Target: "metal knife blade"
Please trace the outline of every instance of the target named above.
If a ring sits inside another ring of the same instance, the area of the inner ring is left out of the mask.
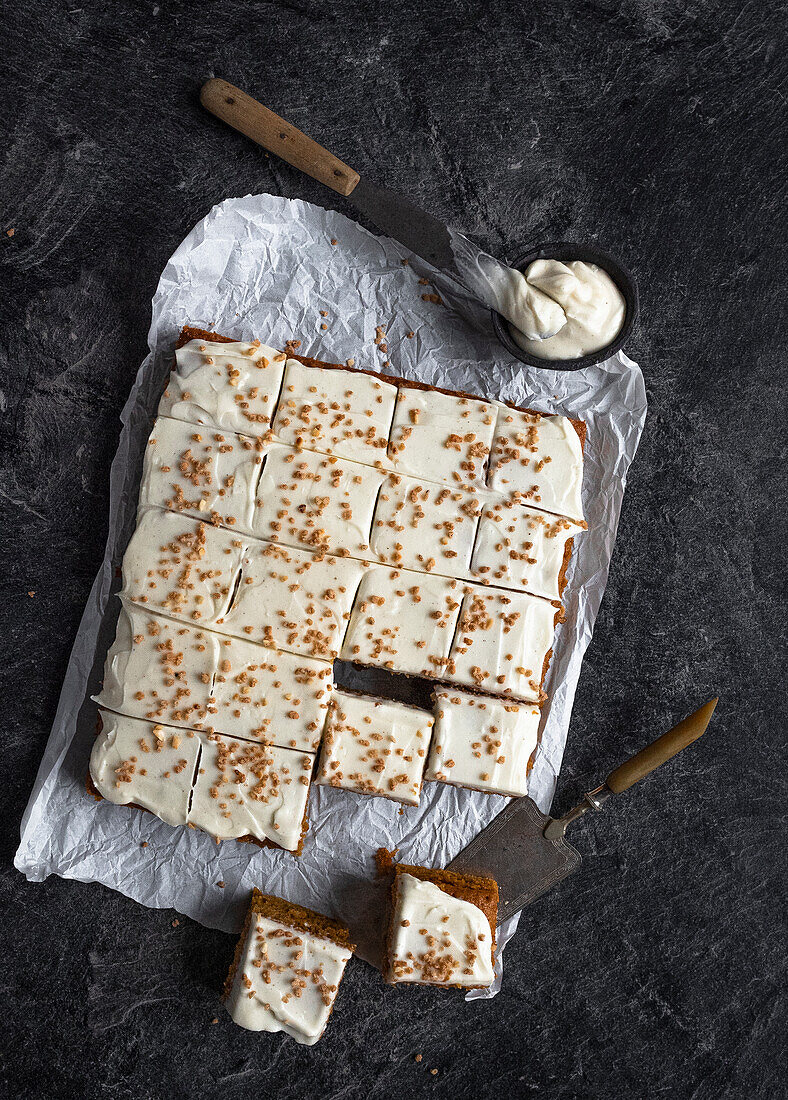
[[[379,186],[362,177],[347,197],[349,202],[388,236],[392,236],[434,266],[450,270],[454,260],[451,240],[447,226],[403,196],[387,188]]]
[[[349,202],[386,234],[393,237],[434,266],[441,268],[483,299],[490,296],[489,279],[510,270],[498,260],[484,252],[464,235],[452,229],[404,196],[387,188],[377,185],[362,177],[347,197]],[[486,304],[493,306],[498,301],[490,299]],[[473,287],[468,285],[475,280],[477,285]]]

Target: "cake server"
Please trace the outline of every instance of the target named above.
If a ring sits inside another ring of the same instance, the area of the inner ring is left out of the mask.
[[[485,305],[512,321],[516,294],[513,270],[482,250],[464,235],[450,228],[402,195],[369,181],[302,132],[246,93],[224,80],[213,77],[202,86],[200,97],[203,106],[221,120],[290,164],[341,195],[383,232],[449,275]],[[553,333],[528,333],[533,338],[545,338]]]
[[[529,904],[574,871],[581,862],[581,854],[565,840],[565,834],[569,826],[589,810],[600,810],[610,796],[624,792],[699,738],[706,729],[718,700],[714,698],[611,772],[603,784],[586,794],[582,801],[561,818],[552,818],[542,813],[528,796],[514,799],[448,866],[451,870],[491,875],[498,883],[500,900],[497,918],[502,921]]]

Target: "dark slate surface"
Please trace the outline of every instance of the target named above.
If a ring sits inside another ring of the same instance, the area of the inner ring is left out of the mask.
[[[780,599],[784,571],[785,139],[785,14],[778,5],[651,0],[625,4],[418,3],[96,3],[5,4],[0,33],[7,74],[0,87],[5,136],[0,167],[0,234],[3,464],[0,482],[3,632],[6,655],[2,980],[5,987],[1,1094],[22,1097],[386,1097],[407,1094],[443,1097],[776,1097],[785,1095],[784,807],[785,803],[784,701],[776,669],[786,630]],[[118,414],[145,349],[150,300],[162,265],[189,228],[225,196],[265,190],[328,204],[332,196],[205,117],[197,103],[198,84],[210,74],[238,82],[362,169],[407,191],[500,253],[537,239],[592,238],[623,256],[639,276],[644,319],[629,349],[647,373],[651,418],[630,481],[608,592],[582,677],[557,806],[562,807],[657,730],[718,691],[723,700],[702,744],[582,828],[585,862],[574,880],[529,911],[509,952],[503,992],[493,1003],[467,1004],[452,994],[386,989],[366,965],[351,966],[328,1037],[311,1052],[283,1038],[246,1035],[216,1007],[232,939],[94,887],[61,881],[29,886],[10,866],[19,820],[43,749],[69,651],[106,536],[108,468],[119,433]]]

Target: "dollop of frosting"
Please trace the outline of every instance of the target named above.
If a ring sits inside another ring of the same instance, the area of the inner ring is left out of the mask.
[[[531,355],[548,360],[575,359],[599,350],[612,341],[621,330],[626,312],[625,299],[613,279],[598,265],[581,261],[564,262],[552,259],[541,259],[533,262],[524,273],[512,270],[503,298],[501,311],[509,320],[512,337],[519,346]]]

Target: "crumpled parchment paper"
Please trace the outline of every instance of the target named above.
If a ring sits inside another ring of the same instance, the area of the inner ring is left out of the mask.
[[[530,792],[543,811],[549,810],[564,748],[577,681],[606,582],[628,468],[636,450],[647,410],[641,370],[623,354],[577,373],[533,370],[512,359],[493,338],[489,315],[455,285],[391,240],[374,236],[340,214],[296,200],[260,195],[224,201],[191,231],[166,265],[153,301],[149,348],[121,417],[124,426],[112,468],[109,537],[104,561],[95,581],[75,641],[52,730],[23,820],[15,864],[33,882],[54,873],[83,881],[99,881],[150,907],[172,907],[210,927],[238,931],[252,885],[337,917],[349,925],[362,957],[378,963],[386,901],[385,888],[376,877],[373,857],[377,847],[396,848],[405,862],[443,867],[503,808],[506,799],[427,782],[418,808],[318,786],[310,794],[310,826],[302,857],[227,840],[219,846],[203,832],[168,827],[149,814],[95,801],[85,792],[85,778],[97,711],[89,696],[100,687],[105,652],[113,637],[118,610],[116,571],[134,524],[142,452],[170,366],[175,339],[182,324],[191,323],[241,339],[259,338],[275,347],[300,338],[300,354],[376,369],[442,386],[582,418],[588,425],[585,458],[584,500],[589,530],[576,540],[565,600],[567,618],[559,628],[546,686],[548,698]],[[501,985],[500,953],[517,926],[517,915],[498,928],[499,964],[495,986],[468,996],[492,996]],[[375,345],[376,326],[385,326],[387,353]],[[423,298],[438,291],[442,304]],[[352,672],[342,682],[354,687]]]

